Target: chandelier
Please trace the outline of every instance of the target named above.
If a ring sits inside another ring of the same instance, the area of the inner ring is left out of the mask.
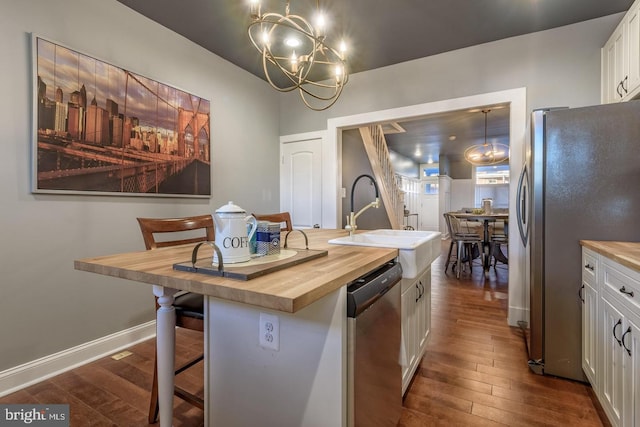
[[[348,72],[345,59],[346,45],[342,41],[338,51],[326,43],[326,36],[325,32],[326,22],[320,11],[317,0],[316,5],[318,14],[315,27],[303,17],[290,13],[290,1],[286,0],[285,15],[273,12],[262,13],[260,0],[251,0],[250,12],[251,20],[248,29],[249,38],[254,46],[262,56],[262,64],[266,79],[277,91],[284,92],[298,90],[305,105],[313,110],[321,111],[330,107],[336,102],[348,80]]]
[[[465,159],[470,163],[476,165],[491,165],[501,163],[509,158],[509,147],[505,144],[494,142],[488,142],[487,135],[487,116],[490,110],[482,110],[485,116],[484,143],[471,146],[465,150],[464,155]]]

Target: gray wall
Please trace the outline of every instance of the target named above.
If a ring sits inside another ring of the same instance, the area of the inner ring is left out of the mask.
[[[575,107],[600,103],[600,49],[624,14],[617,14],[606,17],[556,29],[489,43],[353,75],[338,102],[327,111],[317,112],[302,108],[296,94],[285,94],[281,99],[280,127],[283,135],[326,129],[326,119],[344,116],[522,87],[527,87],[527,109],[562,105]],[[359,164],[359,170],[366,170],[361,163],[367,161],[363,150],[349,147],[350,142],[362,145],[361,140],[348,136],[353,131],[347,131],[343,134],[342,183],[349,194],[351,181],[357,175],[352,168]],[[455,158],[441,163],[441,173],[456,179],[472,179],[472,169],[467,162]],[[342,213],[349,212],[348,195],[342,200]],[[363,217],[363,221],[371,220],[371,213],[367,212]],[[380,221],[376,221],[371,228],[376,228]]]
[[[363,174],[374,175],[358,129],[354,129],[343,132],[342,154],[343,158],[342,171],[342,187],[346,189],[346,197],[342,199],[342,210],[344,214],[342,219],[341,228],[346,226],[346,216],[351,212],[351,195],[354,182],[357,177]],[[356,221],[359,230],[370,230],[384,228],[390,228],[390,223],[381,198],[379,209],[370,208],[361,214]],[[358,181],[354,194],[354,209],[356,213],[366,205],[375,200],[375,189],[370,180],[365,177]]]
[[[135,217],[162,217],[209,213],[230,200],[250,211],[279,211],[278,144],[278,94],[264,82],[112,0],[0,0],[0,93],[4,94],[0,107],[1,150],[0,163],[0,346],[0,371],[154,319],[151,286],[74,271],[73,259],[145,249]],[[30,163],[32,99],[30,32],[154,79],[209,99],[211,103],[212,199],[199,199],[61,195],[35,195],[30,193]]]
[[[623,13],[542,32],[502,40],[407,62],[367,72],[353,74],[336,104],[324,112],[314,112],[303,109],[296,93],[285,94],[281,99],[280,127],[283,135],[325,129],[328,118],[345,116],[473,95],[523,87],[527,88],[527,110],[550,106],[582,106],[600,103],[600,49],[622,18]]]
[[[472,179],[473,171],[472,165],[462,158],[448,158],[448,175],[453,179]]]

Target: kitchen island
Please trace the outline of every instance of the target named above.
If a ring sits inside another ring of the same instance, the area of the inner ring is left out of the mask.
[[[398,249],[328,245],[328,240],[345,235],[344,230],[305,230],[309,238],[309,249],[327,249],[328,255],[250,280],[244,281],[173,270],[173,264],[190,260],[194,245],[189,245],[84,259],[75,261],[76,269],[154,285],[153,289],[160,305],[157,315],[158,364],[161,426],[171,426],[173,377],[172,370],[175,346],[173,296],[180,289],[205,295],[206,332],[205,337],[205,425],[229,426],[264,425],[293,426],[303,425],[326,426],[343,426],[346,422],[346,284],[398,256]],[[277,351],[259,345],[259,327],[261,315],[276,316],[278,333]],[[305,248],[305,243],[301,233],[295,232],[289,236],[289,248]],[[211,256],[202,247],[200,257]]]

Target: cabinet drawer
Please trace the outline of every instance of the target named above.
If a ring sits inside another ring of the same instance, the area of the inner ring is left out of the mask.
[[[586,248],[583,248],[582,255],[582,264],[583,268],[582,273],[582,280],[589,284],[596,290],[597,266],[597,254],[594,252]]]
[[[608,292],[616,296],[619,301],[623,302],[624,305],[634,313],[640,313],[640,274],[608,259],[604,259],[602,267],[603,269],[603,286]]]

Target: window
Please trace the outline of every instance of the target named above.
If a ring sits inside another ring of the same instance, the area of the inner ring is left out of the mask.
[[[492,206],[495,208],[508,208],[509,200],[509,182],[510,180],[509,165],[497,165],[493,166],[477,166],[475,169],[475,182],[476,186],[475,197],[475,206],[481,206],[482,199],[489,198],[493,200]]]
[[[494,166],[476,166],[476,184],[487,184],[491,185],[508,184],[509,182],[509,165],[498,165]]]
[[[439,165],[435,165],[435,167],[432,164],[428,167],[423,168],[423,171],[422,178],[431,177],[437,177],[439,174]]]

